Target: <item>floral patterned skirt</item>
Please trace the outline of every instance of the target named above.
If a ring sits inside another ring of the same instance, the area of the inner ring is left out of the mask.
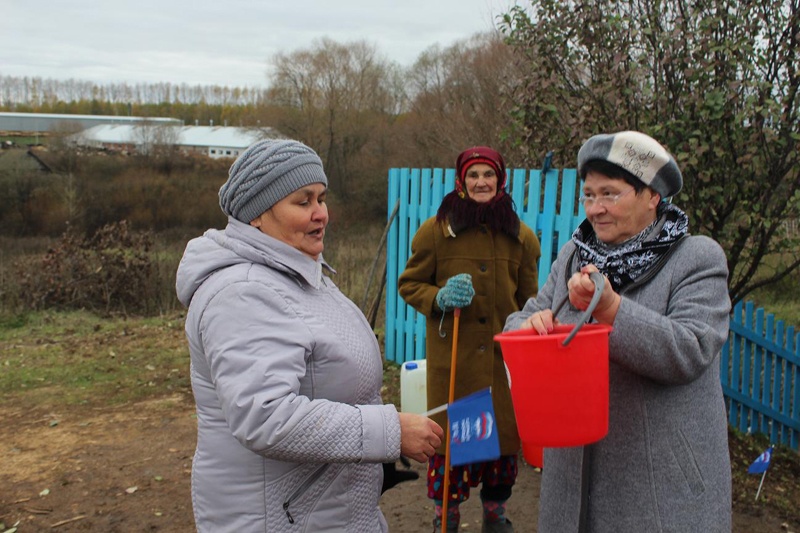
[[[463,502],[469,498],[471,487],[476,487],[483,482],[483,487],[491,487],[500,485],[513,486],[518,472],[518,455],[505,455],[494,461],[468,464],[451,467],[449,491],[450,495],[449,502]],[[428,497],[438,501],[442,501],[444,478],[445,455],[435,454],[429,460],[427,477]]]

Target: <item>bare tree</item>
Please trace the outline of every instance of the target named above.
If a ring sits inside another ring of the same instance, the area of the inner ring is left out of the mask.
[[[506,45],[498,31],[476,35],[444,49],[435,45],[424,52],[409,71],[410,113],[406,120],[407,154],[412,160],[407,164],[426,166],[452,166],[454,157],[467,146],[480,144],[494,146],[512,161],[519,159],[514,143],[506,135],[510,102],[506,97],[514,86],[516,75],[513,69],[512,49]]]
[[[314,44],[311,49],[276,55],[273,60],[274,72],[272,76],[270,94],[274,103],[284,108],[285,113],[276,125],[279,130],[290,136],[303,141],[318,150],[324,162],[331,189],[345,199],[367,179],[375,179],[374,173],[360,164],[366,151],[380,149],[382,137],[386,135],[388,125],[394,120],[402,95],[396,92],[396,65],[381,57],[374,46],[362,41],[343,44],[324,38]]]

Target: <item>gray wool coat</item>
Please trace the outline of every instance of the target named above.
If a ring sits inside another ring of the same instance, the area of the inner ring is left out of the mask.
[[[225,231],[210,230],[188,244],[177,272],[177,289],[180,301],[189,307],[185,326],[191,358],[191,381],[197,407],[198,436],[192,471],[192,502],[198,532],[386,532],[388,527],[378,505],[384,472],[381,463],[400,457],[400,421],[395,406],[381,404],[382,358],[374,333],[362,313],[325,274],[323,259],[314,261],[293,248],[231,218]]]
[[[730,305],[728,294],[726,257],[718,244],[705,236],[691,236],[674,246],[664,265],[651,276],[621,291],[622,300],[609,339],[609,433],[604,439],[584,447],[545,449],[538,529],[539,533],[569,532],[615,533],[668,532],[731,532],[731,485],[726,412],[720,383],[719,354],[728,334]],[[566,294],[569,275],[579,270],[575,245],[571,242],[562,248],[538,297],[528,301],[522,310],[508,317],[505,330],[515,330],[533,312],[549,308]],[[576,323],[582,313],[566,304],[557,317],[564,324]]]

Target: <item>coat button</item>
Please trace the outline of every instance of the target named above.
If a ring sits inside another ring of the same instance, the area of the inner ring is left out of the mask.
[[[487,270],[487,266],[485,265],[481,265],[480,267],[480,271],[482,272],[486,272]]]
[[[484,324],[486,323],[486,319],[485,317],[481,317],[480,319],[479,317],[479,322],[480,324]]]
[[[485,345],[481,345],[479,348],[479,351],[484,352],[486,351],[486,347]]]

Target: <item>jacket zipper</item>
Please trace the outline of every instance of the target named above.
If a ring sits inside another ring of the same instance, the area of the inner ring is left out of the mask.
[[[294,524],[294,519],[289,510],[289,507],[293,501],[300,497],[308,488],[320,478],[331,465],[328,463],[321,466],[310,475],[306,479],[283,503],[283,508],[290,524]]]

